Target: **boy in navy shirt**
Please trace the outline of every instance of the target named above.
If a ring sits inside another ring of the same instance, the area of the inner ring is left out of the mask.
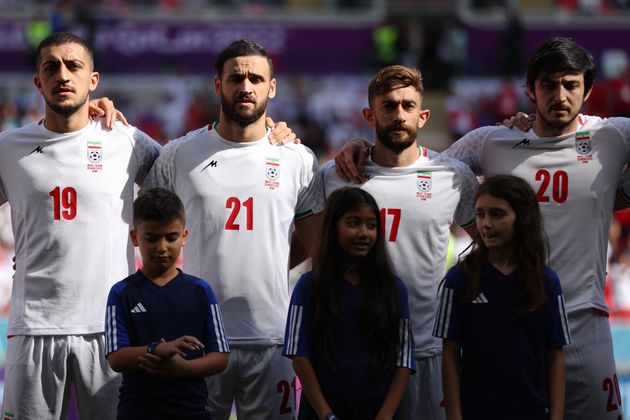
[[[229,362],[229,348],[217,299],[209,283],[196,277],[188,275],[176,268],[176,263],[187,236],[183,206],[176,194],[160,188],[142,191],[134,203],[133,228],[130,233],[133,244],[139,248],[143,264],[139,271],[114,285],[109,294],[106,316],[106,355],[112,369],[123,373],[118,410],[118,419],[211,419],[207,406],[207,389],[204,378],[222,372]]]

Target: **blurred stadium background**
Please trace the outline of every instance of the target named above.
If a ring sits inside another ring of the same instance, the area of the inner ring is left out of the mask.
[[[130,122],[163,143],[216,119],[219,105],[211,89],[215,54],[234,39],[249,38],[261,43],[273,57],[278,84],[278,96],[270,102],[269,113],[276,121],[287,121],[304,143],[313,149],[322,161],[329,159],[345,140],[354,136],[372,137],[359,112],[367,103],[367,84],[374,73],[384,65],[399,63],[420,68],[424,74],[426,90],[423,105],[432,111],[431,119],[421,132],[419,142],[440,151],[464,133],[480,125],[492,124],[518,111],[530,109],[523,91],[523,70],[529,54],[542,40],[555,35],[570,36],[591,51],[598,65],[598,78],[585,112],[605,116],[630,114],[630,0],[88,0],[0,0],[0,132],[41,119],[44,104],[32,84],[34,69],[33,52],[40,40],[53,31],[72,31],[89,40],[95,50],[96,67],[101,73],[101,83],[95,95],[112,97]],[[610,263],[607,288],[622,395],[628,411],[630,393],[630,212],[617,213],[610,231]],[[0,206],[0,364],[4,363],[12,271],[13,242],[7,205]],[[460,232],[453,230],[454,250],[466,247]]]

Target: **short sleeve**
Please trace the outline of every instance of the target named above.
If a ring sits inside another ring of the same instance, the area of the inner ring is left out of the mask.
[[[154,188],[159,187],[174,191],[174,179],[175,161],[177,149],[177,142],[171,142],[161,149],[162,151],[149,172],[143,184],[143,188]]]
[[[478,180],[470,168],[466,165],[460,162],[455,167],[458,178],[459,185],[457,185],[460,191],[460,198],[455,213],[455,222],[462,227],[465,228],[473,225],[475,218],[474,201],[479,184]]]
[[[105,356],[122,348],[130,346],[130,339],[128,333],[128,326],[126,325],[124,305],[121,295],[125,287],[120,283],[118,283],[111,288],[107,301],[105,325],[105,347],[106,345]]]
[[[318,160],[310,149],[304,147],[305,152],[301,153],[303,157],[303,185],[299,192],[295,212],[297,220],[322,211],[324,207],[325,200],[323,186]]]
[[[285,337],[283,351],[283,355],[288,357],[299,356],[310,357],[310,301],[312,290],[312,272],[308,272],[301,276],[293,291],[290,304],[285,331]]]
[[[565,307],[564,299],[559,280],[556,274],[553,270],[547,269],[546,273],[552,282],[552,289],[553,291],[549,299],[550,315],[549,320],[550,324],[548,329],[549,333],[548,342],[548,347],[560,347],[571,343],[570,333],[568,319]]]
[[[406,287],[400,279],[396,278],[396,282],[399,293],[399,296],[401,305],[400,326],[400,336],[399,355],[397,363],[397,367],[402,367],[407,368],[414,372],[416,371],[416,366],[414,354],[414,343],[409,312],[408,299],[408,295]]]
[[[160,145],[145,133],[135,128],[133,132],[134,144],[134,151],[139,163],[139,168],[134,181],[141,186],[143,182],[160,153]]]
[[[461,312],[460,302],[462,301],[461,297],[462,293],[463,278],[459,267],[455,266],[447,273],[442,291],[439,298],[438,307],[434,322],[433,336],[440,338],[452,340],[461,340],[461,320],[460,316]]]
[[[490,132],[496,128],[494,127],[481,127],[468,133],[458,140],[453,143],[448,149],[442,152],[447,156],[460,161],[466,164],[471,168],[475,175],[484,175],[481,166],[481,161],[485,140]]]
[[[225,331],[222,315],[216,296],[210,284],[202,280],[198,280],[203,287],[207,295],[208,307],[206,322],[206,326],[208,333],[207,339],[204,343],[206,353],[215,352],[229,353],[230,352],[227,335]]]

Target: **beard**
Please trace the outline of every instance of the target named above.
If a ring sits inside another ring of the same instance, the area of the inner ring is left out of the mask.
[[[565,129],[572,124],[577,117],[579,112],[569,116],[569,120],[551,119],[546,118],[545,114],[538,109],[537,118],[540,118],[543,126],[550,130],[558,132],[564,132]]]
[[[265,99],[259,104],[254,103],[254,108],[250,111],[239,111],[234,104],[234,102],[230,102],[223,94],[221,97],[221,104],[222,110],[226,117],[235,122],[240,126],[244,128],[254,123],[259,120],[261,116],[266,112],[267,100]],[[235,100],[239,100],[243,99],[244,95],[239,95]]]
[[[375,127],[376,129],[377,139],[388,149],[398,155],[408,148],[416,143],[417,129],[401,124],[394,124],[387,126],[382,126],[377,121]],[[401,137],[391,132],[398,131],[403,129],[406,134]]]
[[[53,103],[50,101],[46,100],[46,103],[51,110],[56,113],[65,118],[67,118],[71,116],[75,113],[86,103],[88,98],[86,97],[80,100],[75,103],[67,104],[63,104]]]

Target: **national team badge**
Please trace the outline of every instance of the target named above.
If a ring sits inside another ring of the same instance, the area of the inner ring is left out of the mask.
[[[96,173],[102,170],[102,164],[100,163],[102,160],[103,154],[101,142],[97,140],[92,141],[88,140],[87,145],[87,158],[89,163],[87,165],[87,169],[92,172]]]
[[[575,137],[575,148],[578,154],[577,160],[583,163],[587,163],[587,162],[592,160],[592,149],[590,135],[590,131],[582,131],[580,132],[576,132]]]
[[[419,191],[416,194],[417,198],[419,198],[424,201],[430,199],[432,194],[431,195],[432,181],[432,176],[431,172],[419,171],[418,170],[417,175],[416,186]]]
[[[8,411],[5,411],[3,416],[3,420],[10,420],[14,419],[14,414]]]
[[[101,161],[102,159],[102,147],[100,142],[98,141],[88,141],[87,146],[88,147],[87,152],[87,156],[89,161],[93,163],[97,163]]]
[[[267,157],[266,159],[265,172],[266,178],[265,182],[265,186],[271,189],[275,189],[279,187],[279,182],[277,181],[279,177],[280,173],[280,160],[277,158]]]

